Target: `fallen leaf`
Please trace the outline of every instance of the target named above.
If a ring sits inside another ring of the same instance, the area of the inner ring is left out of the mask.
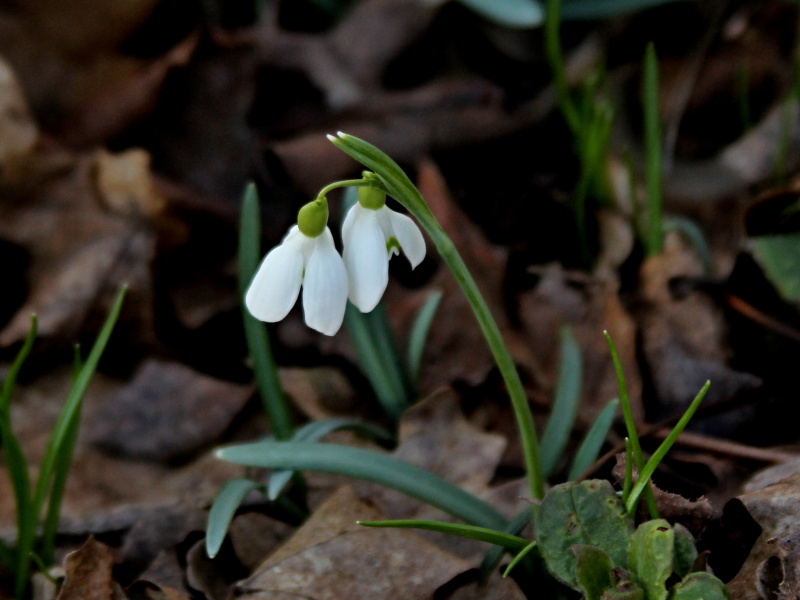
[[[343,600],[349,598],[379,598],[387,600],[409,600],[430,598],[438,587],[465,569],[465,563],[410,531],[366,528],[358,525],[356,520],[373,520],[385,518],[381,512],[358,498],[350,487],[341,488],[322,505],[313,514],[289,541],[258,567],[251,577],[237,584],[237,598],[252,600],[275,599],[294,596],[315,600]]]
[[[26,160],[34,150],[39,137],[38,127],[33,118],[26,101],[24,93],[10,64],[0,56],[0,187],[16,183],[25,171],[24,167]]]
[[[58,595],[57,600],[109,600],[120,597],[115,592],[115,586],[112,576],[113,559],[109,548],[103,544],[90,537],[80,549],[69,554],[65,560],[65,580]]]

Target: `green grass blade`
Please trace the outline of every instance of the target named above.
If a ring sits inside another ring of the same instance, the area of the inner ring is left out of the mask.
[[[52,485],[56,467],[68,469],[69,465],[59,463],[58,458],[65,450],[74,421],[79,417],[83,397],[94,373],[101,356],[110,338],[122,307],[127,288],[123,286],[117,294],[114,303],[80,372],[73,384],[55,425],[39,469],[39,473],[33,497],[24,530],[20,531],[18,550],[23,566],[16,573],[15,589],[17,597],[22,597],[27,586],[30,566],[28,558],[33,549],[35,532],[45,501]]]
[[[639,470],[639,476],[626,502],[626,509],[632,514],[643,491],[650,488],[649,481],[658,466],[689,422],[704,398],[710,386],[710,381],[707,381],[695,397],[692,402],[668,436],[659,446],[645,466]]]
[[[596,461],[603,444],[613,423],[619,404],[619,399],[614,399],[607,404],[596,417],[594,422],[585,436],[574,457],[568,476],[568,481],[574,480],[587,470]]]
[[[385,304],[381,300],[374,310],[368,313],[359,313],[364,317],[375,344],[383,359],[394,386],[402,390],[407,406],[412,403],[413,396],[412,387],[402,359],[396,345],[393,333],[390,326]]]
[[[569,436],[574,424],[579,404],[583,373],[581,350],[569,326],[563,326],[560,331],[561,345],[561,356],[558,381],[550,416],[541,439],[541,463],[543,475],[547,477],[551,476],[555,470],[569,440]]]
[[[476,497],[430,472],[392,457],[359,448],[323,443],[291,442],[261,442],[217,449],[218,458],[247,466],[328,472],[374,482],[399,491],[446,512],[470,524],[501,530],[505,529],[507,523],[504,517],[493,508]]]
[[[544,25],[545,45],[546,56],[551,70],[559,108],[570,130],[576,139],[580,137],[582,126],[580,114],[570,93],[560,37],[561,11],[561,0],[548,0]]]
[[[330,433],[338,430],[349,429],[385,444],[392,443],[395,439],[390,433],[380,426],[353,419],[330,419],[322,421],[315,421],[307,424],[296,431],[292,438],[293,442],[318,442]],[[296,472],[292,470],[281,469],[273,471],[267,486],[267,496],[269,500],[275,500],[281,493]]]
[[[260,242],[260,211],[257,191],[254,183],[249,183],[245,191],[242,203],[238,254],[240,299],[242,306],[244,330],[250,357],[253,365],[254,376],[264,409],[273,431],[278,439],[289,439],[294,431],[289,408],[279,378],[271,347],[269,336],[265,325],[252,316],[244,305],[244,297],[261,259]]]
[[[503,573],[503,577],[507,577],[514,568],[536,547],[536,541],[532,541],[523,549],[518,553],[507,567]]]
[[[226,536],[231,522],[238,508],[246,496],[252,491],[263,489],[263,485],[245,478],[237,478],[227,482],[217,495],[209,512],[206,531],[206,552],[209,558],[214,558],[219,551]]]
[[[614,366],[618,384],[619,397],[632,452],[634,459],[634,463],[639,473],[641,473],[644,466],[644,461],[635,421],[633,415],[627,391],[627,386],[625,380],[621,362],[619,355],[613,341],[607,331],[603,332],[611,355]],[[652,490],[648,485],[647,489],[646,500],[651,517],[655,519],[659,517]]]
[[[481,581],[486,581],[491,572],[495,571],[503,556],[504,548],[498,547],[493,547],[487,551],[479,567]],[[534,507],[528,507],[514,517],[504,532],[508,534],[515,535],[519,534],[531,521],[534,515]]]
[[[32,349],[37,334],[38,326],[38,318],[34,313],[31,317],[31,326],[24,342],[5,378],[0,393],[0,412],[8,413],[10,409],[11,397],[19,372]]]
[[[408,528],[440,532],[489,543],[518,552],[522,551],[530,542],[526,539],[499,531],[482,527],[438,521],[420,520],[388,520],[386,521],[358,521],[360,525],[371,527]]]
[[[645,151],[645,180],[647,199],[648,232],[645,246],[649,257],[655,256],[661,253],[663,245],[662,206],[662,169],[661,134],[659,99],[659,83],[658,62],[654,46],[651,41],[647,46],[644,62],[643,95]]]
[[[418,384],[419,374],[429,331],[435,315],[442,298],[442,292],[438,290],[434,290],[428,297],[418,313],[412,326],[408,341],[407,358],[408,371],[411,379],[415,386]]]

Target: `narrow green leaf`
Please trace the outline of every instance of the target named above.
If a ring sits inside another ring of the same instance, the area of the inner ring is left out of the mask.
[[[659,446],[645,466],[639,472],[639,476],[626,503],[626,507],[631,514],[634,510],[638,501],[639,497],[645,488],[650,489],[649,485],[649,481],[659,464],[685,428],[698,408],[710,387],[710,381],[708,380],[695,397],[678,422],[667,437]]]
[[[364,317],[370,332],[395,387],[402,392],[406,406],[411,406],[414,395],[404,363],[398,350],[386,311],[386,306],[381,300],[373,311],[366,313],[359,313]]]
[[[408,358],[407,362],[409,374],[414,385],[418,383],[420,369],[429,331],[442,297],[442,292],[438,290],[434,290],[428,297],[423,305],[418,312],[411,329],[409,337],[407,354]]]
[[[2,390],[0,394],[0,412],[8,413],[10,407],[11,397],[19,372],[32,349],[37,334],[38,324],[38,318],[34,313],[31,317],[31,326],[24,342],[5,378],[3,382]]]
[[[514,28],[527,28],[538,27],[543,21],[544,16],[542,6],[535,0],[459,0],[459,2],[489,20],[499,25]]]
[[[705,275],[711,277],[713,273],[711,250],[707,240],[699,226],[692,220],[686,217],[680,216],[671,216],[664,219],[664,231],[671,231],[673,230],[678,232],[689,242],[700,261]]]
[[[123,286],[118,292],[112,307],[78,376],[73,384],[55,425],[39,469],[39,473],[31,505],[24,528],[21,527],[18,544],[18,552],[21,557],[28,557],[33,550],[35,533],[45,500],[52,485],[56,466],[68,469],[69,465],[59,464],[58,458],[66,447],[74,421],[78,418],[83,398],[102,354],[111,336],[122,307],[127,288]],[[23,558],[20,562],[24,565],[16,572],[16,597],[22,597],[27,586],[30,566],[28,560]]]
[[[385,444],[394,442],[393,436],[383,428],[373,424],[353,419],[329,419],[320,421],[313,421],[296,430],[292,438],[293,442],[317,442],[336,430],[348,429]],[[274,471],[269,480],[267,488],[267,495],[270,500],[274,500],[279,496],[294,474],[293,470],[280,469]]]
[[[324,443],[290,442],[258,442],[250,444],[226,447],[217,450],[218,458],[247,466],[329,472],[375,482],[406,494],[432,506],[436,507],[468,523],[502,531],[507,525],[506,519],[493,508],[469,493],[425,470],[392,457],[363,449]]]
[[[546,16],[544,25],[545,45],[546,56],[551,70],[559,108],[574,138],[580,139],[582,124],[579,112],[570,93],[560,37],[560,25],[562,8],[560,0],[548,0]]]
[[[242,202],[238,256],[239,266],[239,283],[244,329],[250,358],[253,365],[254,376],[264,409],[275,435],[279,439],[287,439],[291,437],[293,426],[289,409],[280,381],[266,326],[252,316],[244,305],[244,297],[261,259],[260,242],[260,211],[257,190],[254,184],[250,183],[245,190]]]
[[[578,408],[583,377],[583,370],[581,350],[569,326],[563,326],[560,331],[561,343],[560,347],[561,355],[558,380],[550,416],[541,439],[541,466],[543,475],[548,478],[556,469],[569,440],[569,436],[574,424]]]
[[[650,42],[647,47],[644,60],[643,97],[645,149],[645,181],[647,198],[648,237],[646,243],[647,255],[651,257],[661,253],[663,244],[662,211],[662,183],[661,164],[662,158],[661,145],[660,102],[658,63],[654,45]]]
[[[568,475],[568,480],[574,480],[583,473],[596,461],[603,444],[614,421],[619,404],[619,399],[612,399],[596,417],[594,422],[584,438],[576,453]]]
[[[531,542],[524,538],[487,528],[475,526],[438,521],[420,520],[389,520],[387,521],[358,521],[361,526],[373,527],[410,528],[440,532],[490,543],[517,552],[521,551]]]
[[[246,496],[252,491],[263,489],[263,485],[245,478],[237,478],[226,483],[217,495],[209,512],[206,531],[206,552],[209,558],[214,558],[219,551],[226,536],[231,522],[238,508]]]

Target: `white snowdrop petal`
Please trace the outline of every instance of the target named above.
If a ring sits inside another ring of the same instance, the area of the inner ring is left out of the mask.
[[[377,219],[376,211],[366,208],[352,228],[344,248],[344,260],[347,270],[349,285],[349,299],[363,312],[369,312],[374,309],[384,292],[388,283],[388,263],[389,257],[386,247],[386,240]]]
[[[340,328],[343,321],[348,292],[348,278],[343,259],[336,250],[330,231],[326,228],[323,234],[313,240],[308,262],[305,269],[303,296],[303,305],[306,325],[326,335],[334,335]]]
[[[425,257],[426,249],[424,238],[417,224],[409,217],[403,214],[387,209],[393,232],[403,252],[410,262],[412,269],[419,265]]]
[[[350,209],[345,216],[345,218],[342,224],[342,242],[346,245],[353,229],[353,225],[363,216],[364,211],[369,210],[361,206],[357,201]]]
[[[293,236],[291,231],[282,244],[270,251],[262,262],[245,295],[245,305],[253,316],[261,321],[274,322],[279,321],[287,315],[297,299],[303,278],[303,237]]]

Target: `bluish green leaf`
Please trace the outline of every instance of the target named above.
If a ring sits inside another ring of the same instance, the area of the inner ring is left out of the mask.
[[[507,577],[514,568],[532,551],[538,546],[536,540],[532,541],[514,557],[503,573],[503,577]]]
[[[329,419],[320,421],[313,421],[296,430],[292,438],[293,442],[317,442],[334,431],[345,429],[351,430],[383,443],[390,443],[394,441],[393,436],[383,428],[376,425],[353,419]],[[267,488],[267,495],[270,500],[275,500],[280,494],[296,471],[281,469],[273,472],[269,480]]]
[[[614,16],[625,13],[642,10],[663,4],[674,2],[679,0],[565,0],[562,10],[562,19],[599,19]]]
[[[289,409],[279,378],[276,364],[274,360],[268,332],[264,323],[260,322],[251,315],[244,304],[244,297],[261,259],[260,242],[260,210],[257,189],[251,182],[246,188],[242,202],[238,253],[240,297],[244,329],[249,355],[253,365],[254,376],[264,409],[275,436],[279,439],[288,439],[294,430]]]
[[[263,485],[245,478],[237,478],[226,483],[217,495],[209,513],[206,532],[206,552],[209,558],[214,558],[221,547],[235,513],[246,496],[252,491],[263,489]]]
[[[753,237],[749,241],[751,252],[779,293],[786,300],[795,302],[800,301],[800,233],[793,233],[789,234]]]
[[[505,549],[501,547],[493,547],[487,551],[479,567],[481,581],[485,581],[492,572],[496,569],[502,558]],[[506,534],[516,535],[520,533],[534,517],[534,507],[528,507],[514,517],[507,528],[503,530]]]
[[[502,531],[507,525],[505,518],[493,508],[476,497],[430,472],[392,457],[359,448],[323,443],[293,442],[258,442],[244,445],[224,447],[216,451],[219,458],[242,465],[266,468],[329,472],[374,482],[399,491],[446,512],[468,523]]]
[[[418,382],[420,369],[429,331],[442,297],[442,292],[438,290],[434,290],[428,297],[423,305],[420,309],[412,326],[409,337],[407,354],[408,358],[407,364],[411,379],[415,384]]]
[[[370,527],[410,528],[415,529],[434,531],[490,543],[517,552],[522,551],[531,541],[499,531],[482,527],[438,521],[420,520],[389,520],[387,521],[360,521],[359,524]]]
[[[579,404],[583,373],[581,350],[569,326],[563,326],[560,335],[561,342],[560,349],[561,355],[558,380],[550,416],[541,439],[541,461],[542,471],[545,477],[549,477],[555,470],[568,442],[575,420]]]
[[[544,20],[544,11],[538,1],[534,0],[457,0],[462,4],[489,20],[503,26],[515,28],[525,28],[538,27]]]
[[[614,399],[607,404],[597,416],[594,422],[584,438],[576,453],[568,475],[568,480],[574,480],[587,470],[597,459],[603,443],[613,423],[619,404],[619,399]]]

